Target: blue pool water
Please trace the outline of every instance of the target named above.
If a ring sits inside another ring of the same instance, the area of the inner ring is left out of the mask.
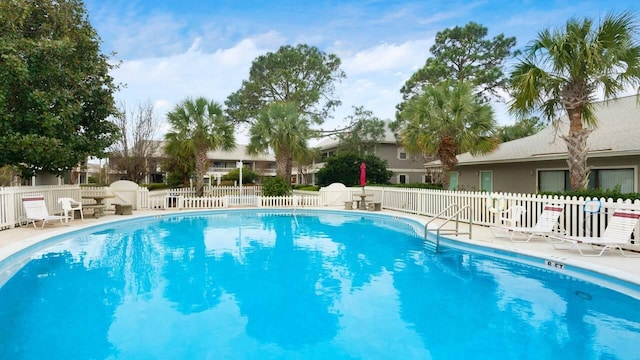
[[[584,281],[535,267],[445,247],[438,255],[424,249],[418,224],[383,216],[336,212],[296,213],[257,211],[231,211],[172,216],[127,222],[73,234],[70,238],[53,241],[28,256],[30,260],[0,287],[0,359],[462,359],[638,359],[640,355],[640,300]]]

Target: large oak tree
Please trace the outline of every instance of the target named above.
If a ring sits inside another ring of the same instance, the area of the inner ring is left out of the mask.
[[[314,122],[320,124],[330,115],[332,110],[341,103],[334,96],[334,84],[346,76],[340,68],[341,61],[336,55],[323,53],[317,48],[302,44],[295,46],[282,46],[278,51],[260,56],[253,61],[248,79],[243,82],[241,88],[229,96],[225,103],[227,113],[232,120],[239,123],[252,123],[256,121],[260,113],[272,102],[294,103],[298,111],[308,117]]]
[[[241,88],[229,96],[225,103],[228,116],[236,123],[249,124],[252,138],[249,149],[255,152],[273,150],[278,164],[278,174],[290,182],[294,157],[304,150],[298,145],[298,141],[306,143],[310,138],[317,136],[318,132],[310,131],[310,124],[322,124],[340,102],[335,96],[335,83],[346,76],[340,68],[341,61],[336,55],[324,53],[315,47],[301,44],[296,46],[283,46],[275,52],[260,56],[253,61],[248,80],[243,81]],[[268,123],[283,124],[286,118],[304,120],[306,126],[279,127],[281,134],[272,134],[266,137],[270,130],[264,126]],[[283,143],[278,139],[296,139],[296,143]],[[279,119],[275,116],[286,116]]]
[[[29,175],[38,170],[57,174],[61,174],[73,168],[90,156],[103,156],[105,149],[111,145],[118,135],[118,128],[107,119],[116,113],[112,94],[118,89],[108,72],[113,68],[108,57],[100,52],[100,39],[90,23],[83,2],[78,0],[5,0],[0,3],[0,89],[0,165],[13,165],[20,169],[24,175]]]
[[[489,29],[479,24],[471,22],[463,27],[458,26],[438,32],[434,44],[430,49],[432,56],[427,59],[424,66],[413,74],[405,83],[401,90],[403,97],[403,102],[397,106],[400,112],[404,103],[413,97],[422,93],[425,86],[430,85],[436,85],[442,82],[451,80],[470,84],[474,93],[485,99],[498,95],[499,90],[505,88],[508,82],[503,69],[506,61],[517,53],[511,49],[516,45],[516,37],[506,37],[501,33],[490,39],[486,37]]]

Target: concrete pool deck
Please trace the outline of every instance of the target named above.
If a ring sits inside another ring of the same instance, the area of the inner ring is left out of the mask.
[[[496,238],[487,226],[473,225],[471,241],[465,234],[454,238],[464,243],[531,256],[551,261],[555,264],[571,265],[593,271],[632,283],[640,285],[640,258],[623,257],[618,250],[607,252],[599,257],[585,257],[580,255],[577,250],[558,250],[541,238],[535,238],[527,243],[515,243],[506,238]],[[133,215],[124,216],[107,213],[102,217],[97,219],[88,217],[84,220],[77,219],[66,224],[55,222],[47,223],[44,229],[40,229],[40,223],[37,230],[32,225],[19,227],[0,231],[0,261],[19,251],[29,247],[43,240],[72,231],[97,225],[140,217],[175,214],[187,214],[193,211],[184,210],[176,211],[152,210],[133,211]],[[412,219],[424,224],[432,218],[385,210],[377,213]],[[341,208],[304,208],[304,210],[324,210],[345,211]],[[468,223],[460,223],[461,229],[465,231]],[[352,213],[360,210],[346,210],[347,213]],[[435,220],[436,224],[441,220]]]

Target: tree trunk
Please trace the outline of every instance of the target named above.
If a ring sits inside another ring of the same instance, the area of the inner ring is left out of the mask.
[[[201,146],[196,149],[195,169],[196,175],[196,196],[200,197],[203,196],[204,180],[204,176],[207,170],[208,161],[207,157],[207,153],[208,147],[206,146]]]
[[[290,183],[290,176],[288,176],[288,172],[290,175],[289,164],[290,158],[289,153],[285,151],[281,151],[275,155],[276,161],[276,175],[282,177],[288,183]]]
[[[439,147],[437,151],[437,155],[441,162],[442,166],[442,181],[443,189],[448,190],[450,183],[449,175],[457,163],[457,156],[456,158],[457,148],[455,142],[452,136],[442,136]]]
[[[285,179],[286,181],[289,185],[291,184],[292,172],[293,164],[293,160],[291,156],[290,155],[287,159],[286,168],[286,175]]]
[[[588,185],[588,177],[590,169],[587,165],[588,152],[587,145],[587,139],[592,130],[586,129],[582,129],[580,130],[570,131],[568,135],[560,137],[565,141],[568,151],[568,157],[567,161],[570,173],[571,189],[574,190],[586,189]]]
[[[561,136],[567,145],[568,153],[567,161],[570,174],[571,189],[574,190],[586,189],[588,185],[588,181],[589,169],[587,165],[588,152],[587,145],[587,139],[592,130],[584,129],[582,119],[585,106],[586,96],[584,87],[576,86],[572,87],[566,87],[565,92],[570,95],[565,95],[563,102],[569,118],[569,131],[567,136]]]

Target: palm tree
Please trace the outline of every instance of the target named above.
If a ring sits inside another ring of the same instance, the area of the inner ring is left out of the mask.
[[[311,138],[313,133],[309,126],[309,121],[303,114],[299,112],[295,104],[290,102],[274,102],[265,108],[259,115],[256,122],[251,127],[249,131],[250,138],[247,152],[251,154],[256,154],[262,152],[267,153],[270,149],[274,151],[276,162],[276,173],[290,183],[293,163],[293,159],[300,154],[307,151],[307,140]]]
[[[203,196],[204,176],[208,167],[208,161],[207,154],[208,150],[232,150],[235,146],[234,125],[224,117],[221,105],[215,102],[200,97],[195,99],[187,98],[166,115],[173,130],[165,135],[167,142],[180,144],[183,150],[192,153],[195,157],[196,189],[197,196]]]
[[[572,189],[583,189],[588,185],[587,148],[587,138],[597,123],[592,111],[593,103],[598,92],[603,92],[605,99],[612,99],[628,86],[638,86],[640,82],[640,47],[637,40],[638,26],[631,12],[624,12],[618,15],[608,14],[597,27],[591,19],[570,19],[563,29],[541,31],[525,50],[524,57],[515,67],[512,73],[512,100],[509,105],[512,112],[523,117],[533,112],[540,112],[549,121],[557,124],[559,112],[565,110],[569,119],[569,133],[561,138],[567,143],[568,153],[568,161]]]
[[[427,85],[422,94],[414,96],[406,105],[400,114],[399,131],[399,138],[402,145],[410,152],[420,152],[427,155],[434,155],[442,162],[443,178],[443,185],[446,190],[449,186],[449,173],[457,163],[457,154],[468,151],[474,154],[481,154],[491,152],[497,147],[498,141],[494,135],[496,126],[491,107],[473,94],[473,90],[469,85],[459,82],[446,82],[436,85]]]
[[[161,166],[164,171],[170,174],[167,179],[171,186],[176,180],[174,179],[180,179],[183,187],[189,187],[189,180],[195,169],[195,154],[191,151],[193,149],[185,148],[178,138],[171,136],[172,137],[166,137],[164,151],[168,156],[168,158],[162,160]]]

